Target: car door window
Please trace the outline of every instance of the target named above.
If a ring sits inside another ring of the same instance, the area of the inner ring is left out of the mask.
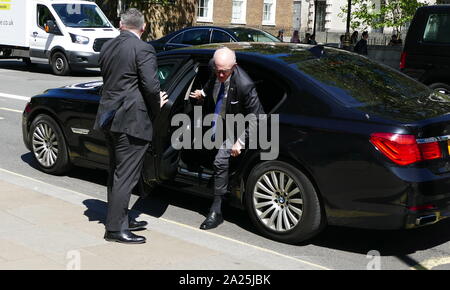
[[[188,45],[196,45],[205,44],[209,43],[210,39],[210,30],[208,29],[191,29],[193,30],[185,31],[184,34],[182,42],[182,43]]]
[[[45,25],[48,20],[56,21],[55,20],[55,19],[49,9],[49,8],[44,5],[38,4],[37,7],[37,22],[38,26],[42,29],[45,29]]]
[[[168,43],[175,44],[182,44],[183,40],[183,37],[184,33],[181,33],[179,34],[170,40]]]
[[[211,42],[214,43],[221,43],[232,42],[233,40],[229,34],[223,31],[215,30],[214,29],[212,36]]]

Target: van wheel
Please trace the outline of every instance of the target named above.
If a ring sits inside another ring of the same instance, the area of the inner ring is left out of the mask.
[[[443,83],[434,83],[428,86],[435,91],[438,91],[447,95],[450,95],[450,85]]]
[[[52,69],[54,74],[61,76],[63,76],[68,75],[70,71],[70,67],[67,59],[63,52],[56,52],[52,55],[51,59],[51,63]]]
[[[319,199],[315,189],[308,177],[299,170],[288,163],[277,161],[269,161],[257,165],[251,172],[247,180],[245,196],[245,204],[251,220],[260,231],[266,236],[275,240],[287,243],[298,243],[311,238],[322,230],[325,224],[325,219]]]

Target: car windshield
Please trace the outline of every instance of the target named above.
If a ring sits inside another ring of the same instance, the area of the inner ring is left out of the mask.
[[[232,28],[230,29],[237,38],[239,41],[250,42],[280,42],[276,37],[268,33],[263,31],[250,29],[240,28]]]
[[[52,4],[53,7],[64,24],[69,27],[94,28],[107,28],[111,27],[110,23],[98,6],[89,4]]]
[[[395,70],[376,63],[364,57],[348,53],[330,49],[325,49],[324,55],[319,58],[315,56],[307,50],[303,50],[281,58],[288,62],[294,67],[317,81],[330,92],[333,97],[348,107],[374,106],[392,104],[399,104],[409,100],[416,100],[421,97],[430,96],[431,90],[424,85],[406,76]]]

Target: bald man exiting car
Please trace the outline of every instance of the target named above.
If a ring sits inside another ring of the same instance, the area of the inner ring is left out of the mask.
[[[205,114],[214,114],[216,121],[219,117],[223,122],[213,121],[213,128],[219,124],[225,124],[226,115],[233,115],[241,114],[245,116],[251,114],[257,116],[264,113],[257,94],[254,83],[245,71],[237,65],[235,52],[228,48],[224,47],[216,50],[213,59],[213,67],[214,73],[202,90],[196,90],[189,95],[194,101],[194,105],[202,105]],[[232,139],[222,138],[225,140],[215,155],[213,166],[214,172],[214,200],[207,217],[199,228],[206,230],[214,228],[223,223],[222,206],[222,202],[224,197],[228,190],[228,182],[230,163],[230,159],[239,156],[248,141],[249,133],[248,126],[242,134],[237,133],[235,138],[231,133]],[[226,132],[229,128],[226,130],[217,130],[217,132]]]

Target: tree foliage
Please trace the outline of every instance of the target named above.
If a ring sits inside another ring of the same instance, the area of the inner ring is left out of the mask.
[[[422,3],[417,0],[382,0],[378,5],[372,0],[351,0],[351,19],[350,25],[353,30],[360,29],[364,30],[370,27],[377,29],[387,27],[393,28],[396,34],[401,34],[403,27],[412,20],[417,8],[428,4],[425,2]],[[342,6],[340,15],[346,22],[347,6]]]

